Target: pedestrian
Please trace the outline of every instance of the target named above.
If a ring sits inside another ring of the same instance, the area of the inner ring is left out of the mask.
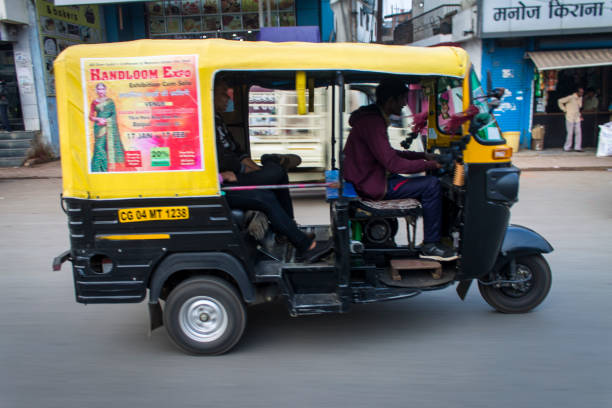
[[[582,110],[586,112],[593,112],[598,110],[599,102],[599,100],[595,91],[593,88],[588,88],[585,92],[585,94],[583,100],[583,108]]]
[[[558,107],[565,113],[566,129],[567,134],[564,146],[564,151],[570,151],[573,143],[575,151],[581,152],[582,133],[581,126],[582,116],[580,112],[582,105],[582,98],[584,94],[584,89],[580,86],[575,92],[558,100]]]
[[[8,92],[4,80],[0,80],[0,120],[5,131],[10,132],[11,130],[9,122],[8,113]]]

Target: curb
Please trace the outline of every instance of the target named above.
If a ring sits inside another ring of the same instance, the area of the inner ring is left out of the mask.
[[[3,180],[23,180],[42,179],[60,179],[63,177],[59,176],[4,176],[0,175],[0,181]]]
[[[527,167],[523,168],[519,167],[520,171],[612,171],[612,166],[585,166],[583,167]]]

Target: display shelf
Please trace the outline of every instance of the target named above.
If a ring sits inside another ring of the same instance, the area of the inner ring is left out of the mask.
[[[255,162],[259,162],[261,155],[272,153],[285,154],[289,153],[299,155],[302,160],[300,168],[322,168],[326,167],[327,145],[324,135],[329,116],[326,110],[327,97],[325,90],[319,89],[315,91],[314,112],[310,112],[305,115],[298,115],[297,110],[296,95],[295,91],[266,90],[261,88],[249,92],[249,129],[251,154]]]

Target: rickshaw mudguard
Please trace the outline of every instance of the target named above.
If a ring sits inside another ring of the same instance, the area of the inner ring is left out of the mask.
[[[502,245],[501,252],[502,256],[507,256],[508,254],[549,253],[553,251],[553,248],[548,241],[536,232],[526,227],[518,225],[510,225],[507,229]]]
[[[493,270],[496,271],[502,268],[518,255],[549,253],[554,249],[546,239],[536,232],[526,227],[518,225],[508,225],[506,231],[500,252]],[[461,280],[456,288],[459,297],[464,300],[471,284],[472,280]]]
[[[170,276],[179,271],[194,270],[214,270],[223,272],[230,276],[236,283],[244,301],[251,304],[255,299],[255,289],[249,279],[248,275],[243,266],[236,258],[226,253],[220,252],[208,252],[204,253],[182,253],[170,255],[163,260],[155,270],[151,277],[149,284],[150,291],[149,296],[149,304],[157,304],[164,284]]]

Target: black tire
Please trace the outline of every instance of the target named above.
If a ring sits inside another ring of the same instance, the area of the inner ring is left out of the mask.
[[[169,294],[164,311],[164,324],[171,339],[177,346],[188,353],[196,354],[215,355],[225,353],[235,346],[243,334],[246,324],[246,312],[244,304],[234,286],[222,279],[211,276],[192,278],[181,283]]]
[[[487,303],[499,312],[511,314],[526,313],[539,305],[546,297],[551,287],[552,277],[549,265],[541,255],[527,255],[516,259],[517,278],[530,277],[527,282],[520,284],[515,287],[507,286],[497,287],[490,285],[486,285],[479,281],[479,290],[482,296]],[[509,266],[499,274],[497,279],[504,280],[509,279]]]

